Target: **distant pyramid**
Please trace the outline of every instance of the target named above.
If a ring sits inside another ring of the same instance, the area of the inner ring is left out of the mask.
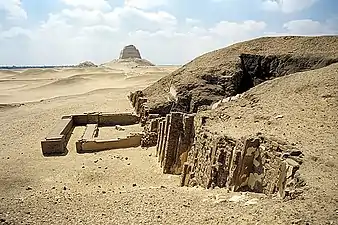
[[[142,59],[139,51],[134,45],[127,45],[129,46],[125,46],[122,50],[120,54],[119,60],[120,59]]]

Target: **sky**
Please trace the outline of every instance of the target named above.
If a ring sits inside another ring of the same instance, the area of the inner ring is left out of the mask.
[[[204,53],[230,45],[234,43],[262,36],[291,35],[338,35],[338,0],[332,0],[0,0],[0,65],[63,65],[76,64],[87,60],[99,64],[118,58],[121,49],[126,45],[133,44],[140,50],[142,57],[156,64],[184,64]]]

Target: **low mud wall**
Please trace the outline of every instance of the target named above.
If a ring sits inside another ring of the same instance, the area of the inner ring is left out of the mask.
[[[77,152],[80,153],[89,153],[107,150],[116,149],[122,149],[129,148],[138,147],[141,145],[141,141],[143,134],[141,133],[136,133],[134,134],[129,135],[125,138],[114,139],[108,140],[96,140],[92,139],[88,140],[79,140],[76,145],[77,147]]]
[[[84,126],[88,124],[97,124],[100,126],[112,126],[119,125],[123,126],[136,124],[140,122],[140,117],[134,114],[130,113],[113,113],[115,114],[107,113],[87,113],[89,114],[84,114],[72,115],[72,117],[76,126]]]
[[[66,147],[70,136],[75,126],[87,126],[87,127],[83,136],[77,143],[77,152],[90,151],[89,148],[93,147],[93,151],[103,150],[107,149],[124,148],[137,147],[141,145],[141,139],[144,134],[130,135],[125,139],[108,140],[105,145],[105,140],[99,141],[94,141],[94,137],[96,137],[98,132],[98,127],[119,125],[124,126],[138,124],[140,121],[140,117],[131,113],[117,113],[113,114],[109,113],[88,113],[84,114],[80,114],[67,116],[63,116],[61,120],[41,142],[42,151],[44,156],[52,155],[66,155],[68,151]]]

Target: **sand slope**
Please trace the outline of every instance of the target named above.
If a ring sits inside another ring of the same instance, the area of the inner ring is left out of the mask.
[[[0,103],[4,104],[32,102],[63,96],[77,95],[108,88],[115,88],[144,87],[148,84],[152,83],[176,69],[176,67],[141,67],[136,70],[132,69],[128,64],[116,64],[115,67],[81,68],[47,69],[10,70],[0,70]]]
[[[178,101],[177,106],[177,110],[189,112],[197,112],[201,106],[207,106],[218,101],[224,96],[232,96],[247,90],[262,81],[271,79],[276,77],[323,67],[338,62],[338,36],[320,36],[316,37],[290,36],[283,37],[267,37],[259,38],[239,43],[201,55],[164,78],[143,90],[144,94],[148,99],[148,105],[153,112],[166,114],[172,104],[170,96],[170,87],[176,89]]]

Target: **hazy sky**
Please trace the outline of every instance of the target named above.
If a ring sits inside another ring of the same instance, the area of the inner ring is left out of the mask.
[[[157,64],[183,64],[203,53],[240,41],[260,36],[283,35],[287,34],[300,35],[338,34],[338,0],[206,0],[59,0],[0,0],[0,65],[76,64],[81,61],[88,60],[98,63],[103,63],[118,57],[120,51],[125,45],[134,44],[139,48],[143,57]]]

